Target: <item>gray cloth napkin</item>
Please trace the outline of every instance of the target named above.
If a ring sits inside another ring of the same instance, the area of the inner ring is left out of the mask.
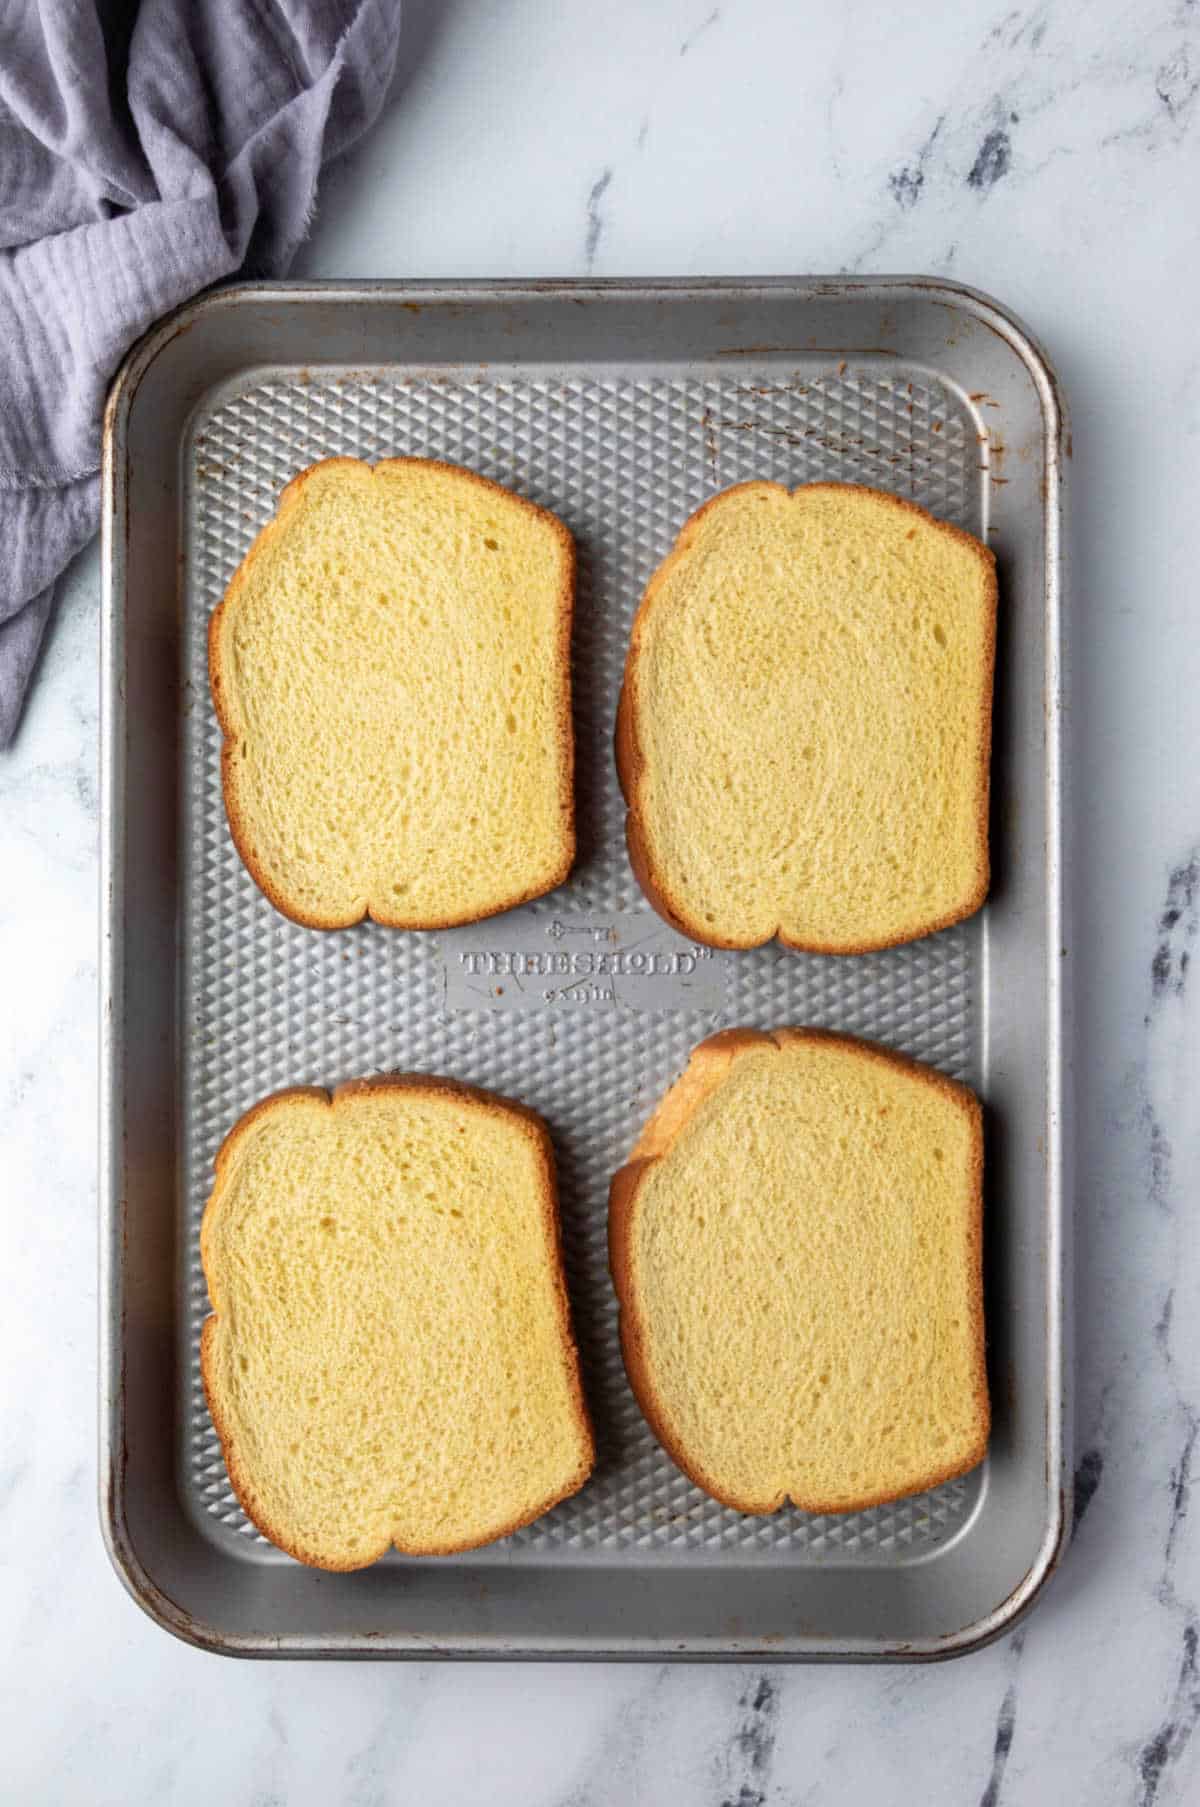
[[[377,114],[393,72],[399,29],[399,0],[141,0],[3,0],[0,4],[0,749],[13,733],[61,571],[98,528],[101,415],[107,386],[124,353],[155,319],[207,285],[243,268],[264,276],[284,273],[309,224],[321,163],[348,147]]]

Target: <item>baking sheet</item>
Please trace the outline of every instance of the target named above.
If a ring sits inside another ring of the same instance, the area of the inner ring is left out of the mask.
[[[582,293],[564,290],[531,304],[489,290],[358,295],[360,314],[389,300],[407,345],[387,359],[337,358],[312,305],[286,286],[224,299],[246,329],[219,358],[176,357],[192,380],[172,459],[179,607],[173,644],[178,676],[173,896],[178,924],[171,1031],[176,1084],[169,1189],[175,1200],[171,1462],[178,1506],[208,1565],[311,1580],[249,1527],[231,1494],[198,1379],[198,1332],[207,1310],[197,1237],[216,1146],[239,1114],[269,1090],[403,1068],[448,1073],[524,1099],[550,1123],[559,1162],[568,1279],[599,1448],[598,1471],[581,1494],[489,1550],[422,1566],[421,1592],[444,1590],[443,1641],[469,1649],[479,1630],[461,1608],[461,1577],[524,1576],[529,1609],[561,1575],[589,1568],[627,1592],[625,1653],[667,1644],[670,1627],[639,1611],[639,1573],[667,1571],[713,1591],[713,1620],[729,1627],[737,1574],[842,1581],[846,1603],[874,1579],[929,1592],[942,1638],[958,1629],[952,1558],[964,1548],[999,1575],[1003,1551],[986,1507],[1011,1489],[1014,1434],[1028,1405],[1051,1431],[1020,1442],[1019,1464],[1045,1457],[1064,1399],[1046,1359],[1061,1338],[1062,1274],[1044,1194],[1030,1197],[1010,1153],[1040,1136],[1042,1180],[1059,1054],[1047,962],[1058,875],[1051,863],[1057,794],[1046,789],[1054,717],[1037,708],[1037,747],[1016,727],[1046,683],[1048,612],[1057,606],[1050,527],[1052,461],[1043,405],[1019,446],[1020,400],[997,378],[995,345],[981,341],[971,384],[926,356],[914,321],[970,333],[971,310],[937,292],[902,300],[898,285],[844,285],[844,306],[819,304],[844,331],[807,347],[819,307],[793,295],[786,342],[774,343],[783,290],[701,292],[722,343],[697,356],[698,303],[639,289],[608,344],[590,344],[606,291],[597,294],[577,356],[554,355]],[[986,1466],[929,1494],[850,1516],[747,1518],[718,1506],[677,1472],[645,1427],[620,1365],[605,1248],[606,1187],[653,1104],[701,1038],[722,1025],[816,1023],[878,1038],[976,1086],[989,1104],[989,1325],[997,1434]],[[1003,583],[993,833],[994,899],[976,919],[906,947],[857,958],[701,948],[666,928],[642,900],[627,863],[610,738],[629,623],[645,583],[689,513],[716,490],[750,477],[867,482],[911,498],[996,545]],[[257,891],[230,842],[221,801],[218,733],[207,694],[206,624],[236,566],[296,471],[329,454],[437,456],[472,467],[563,516],[580,549],[574,665],[580,859],[567,885],[517,912],[449,933],[403,933],[372,925],[326,935],[286,922]],[[998,1371],[1012,1340],[1012,1285],[995,1238],[1019,1233],[1038,1243],[1019,1305],[1037,1307],[1043,1330],[1033,1389]],[[284,297],[304,354],[275,363],[253,353],[271,343],[268,313]],[[837,1613],[828,1625],[780,1641],[781,1654],[822,1654],[837,1646]],[[498,1636],[502,1649],[592,1648],[585,1622],[569,1637]],[[902,1618],[889,1628],[885,1591],[863,1654],[885,1654],[904,1641]],[[892,291],[892,344],[870,345],[851,303],[884,313]],[[1016,828],[1037,783],[1047,818],[1036,850]],[[414,1562],[393,1555],[369,1573],[378,1591],[414,1575]],[[1014,1057],[1041,1080],[1036,1111],[1012,1094]],[[1046,1543],[1055,1513],[1044,1488],[1042,1523],[1021,1506],[1024,1533]],[[707,1640],[715,1654],[772,1631],[747,1619],[745,1632]],[[357,296],[343,290],[334,310],[348,328]],[[305,1638],[333,1651],[317,1613]],[[1032,492],[1019,521],[1008,488]],[[399,1630],[381,1642],[402,1651],[415,1645]],[[479,356],[445,357],[459,339]],[[132,604],[128,568],[113,575]]]

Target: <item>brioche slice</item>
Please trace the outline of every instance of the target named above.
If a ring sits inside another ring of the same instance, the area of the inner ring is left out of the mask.
[[[558,518],[469,471],[425,459],[398,458],[371,465],[334,457],[304,471],[283,490],[277,515],[259,535],[210,621],[210,682],[221,731],[223,789],[231,832],[249,872],[279,910],[306,926],[335,929],[369,917],[390,927],[435,928],[477,920],[544,893],[563,882],[574,858],[573,765],[569,660],[575,572],[573,537]]]
[[[553,1156],[545,1127],[532,1111],[450,1081],[407,1076],[269,1096],[239,1121],[217,1155],[215,1184],[202,1221],[201,1254],[212,1305],[201,1339],[202,1378],[234,1491],[248,1517],[281,1549],[318,1568],[349,1571],[371,1563],[392,1547],[413,1555],[473,1549],[531,1521],[582,1486],[593,1466],[593,1446],[562,1278]]]
[[[627,836],[633,871],[654,907],[685,934],[712,945],[749,948],[777,936],[785,945],[821,952],[861,952],[915,939],[975,912],[987,895],[990,726],[997,590],[993,555],[979,541],[904,501],[866,488],[820,483],[789,491],[775,483],[750,481],[719,494],[693,515],[647,589],[632,630],[618,719],[616,760],[628,808]]]
[[[811,1030],[734,1029],[700,1043],[682,1077],[665,1095],[611,1189],[610,1263],[621,1307],[621,1345],[632,1389],[660,1442],[688,1476],[718,1501],[747,1513],[772,1513],[788,1499],[811,1512],[845,1512],[899,1498],[963,1473],[983,1459],[989,1431],[981,1289],[981,1111],[973,1093],[938,1073],[869,1043]]]

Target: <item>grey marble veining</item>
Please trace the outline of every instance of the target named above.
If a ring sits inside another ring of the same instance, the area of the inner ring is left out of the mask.
[[[106,1566],[94,1514],[97,556],[81,559],[51,631],[26,723],[0,766],[0,1347],[1,1796],[19,1802],[479,1802],[528,1807],[835,1807],[918,1800],[930,1807],[1034,1807],[1060,1802],[1175,1807],[1200,1798],[1200,1456],[1200,968],[1192,971],[1200,916],[1200,651],[1194,574],[1200,567],[1200,352],[1193,322],[1199,274],[1200,11],[1183,0],[931,8],[923,0],[788,7],[759,0],[549,9],[528,0],[409,0],[405,70],[390,112],[360,150],[330,172],[299,275],[723,274],[865,269],[945,273],[993,292],[1025,317],[1049,348],[1072,400],[1072,813],[1076,997],[1078,1422],[1076,1542],[1049,1595],[1018,1633],[974,1657],[928,1670],[232,1665],[174,1644],[135,1611]]]

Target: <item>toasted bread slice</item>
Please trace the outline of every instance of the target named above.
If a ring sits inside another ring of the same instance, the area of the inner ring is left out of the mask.
[[[202,1327],[202,1377],[234,1490],[247,1515],[275,1544],[307,1564],[337,1571],[362,1568],[393,1547],[411,1554],[447,1553],[487,1543],[531,1521],[584,1485],[594,1460],[562,1276],[553,1156],[545,1127],[532,1111],[446,1080],[406,1077],[348,1084],[334,1093],[299,1089],[267,1098],[239,1121],[222,1146],[201,1232],[201,1253],[214,1313]]]
[[[871,1044],[812,1030],[735,1029],[700,1043],[681,1079],[664,1097],[610,1191],[610,1259],[621,1308],[621,1343],[631,1386],[659,1441],[688,1476],[716,1499],[746,1513],[772,1513],[788,1499],[811,1512],[845,1512],[899,1498],[963,1473],[983,1459],[989,1432],[981,1285],[982,1112],[972,1092],[938,1073]]]
[[[975,912],[987,894],[991,699],[997,590],[993,555],[980,542],[909,503],[870,489],[831,484],[786,488],[752,481],[724,491],[694,514],[648,587],[633,627],[618,718],[616,761],[628,807],[627,836],[633,869],[654,907],[685,934],[713,945],[748,948],[776,936],[787,945],[819,952],[861,952],[917,938]]]
[[[335,457],[311,467],[286,486],[275,518],[259,535],[210,621],[209,658],[212,693],[223,736],[222,783],[231,831],[248,870],[278,909],[304,925],[331,929],[371,918],[396,927],[433,928],[476,920],[540,895],[565,879],[574,858],[570,643],[576,565],[573,538],[558,518],[467,470],[406,457],[376,464]]]

